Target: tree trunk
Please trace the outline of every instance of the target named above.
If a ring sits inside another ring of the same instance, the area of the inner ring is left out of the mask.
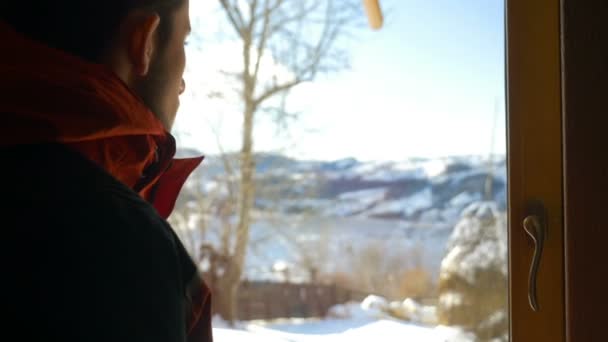
[[[243,91],[242,95],[245,106],[243,118],[242,145],[240,159],[240,186],[238,200],[238,220],[234,250],[232,254],[228,256],[228,262],[218,281],[216,292],[218,311],[223,318],[229,321],[231,326],[237,318],[237,310],[238,290],[242,274],[249,241],[249,233],[255,188],[254,181],[255,163],[253,153],[253,128],[254,116],[257,106],[254,99],[256,79],[250,74],[252,37],[250,29],[243,35]]]
[[[251,222],[251,213],[255,191],[254,181],[255,163],[253,155],[253,117],[255,111],[253,101],[248,101],[244,113],[243,136],[243,144],[241,152],[241,182],[239,200],[238,213],[239,217],[236,232],[236,240],[234,252],[226,269],[218,281],[218,286],[216,291],[217,305],[218,311],[222,317],[232,323],[236,320],[237,316],[236,314],[239,284],[242,276],[249,238],[249,233]]]
[[[326,17],[321,19],[325,25],[320,31],[320,36],[307,38],[301,29],[296,32],[291,32],[294,26],[300,27],[308,23],[314,24],[318,22],[316,14],[322,8],[304,6],[302,1],[244,1],[241,7],[241,1],[219,0],[229,21],[242,43],[243,69],[238,78],[242,85],[243,116],[242,137],[242,145],[240,157],[240,188],[237,196],[237,226],[230,226],[231,237],[227,230],[221,239],[225,247],[234,243],[225,253],[228,259],[228,264],[218,275],[217,285],[214,286],[216,307],[222,316],[231,322],[237,318],[236,313],[239,284],[243,273],[250,235],[251,217],[255,195],[255,166],[253,142],[254,117],[258,108],[267,100],[288,91],[302,82],[312,80],[320,70],[327,70],[336,68],[334,61],[322,63],[324,59],[334,59],[330,49],[343,24],[354,18],[343,14],[342,8],[352,15],[351,5],[345,5],[330,11],[333,7],[328,3]],[[292,80],[281,81],[276,78],[262,82],[258,79],[262,65],[262,55],[274,52],[278,55],[293,53],[285,60],[276,60],[278,64],[285,66],[294,76]],[[280,44],[274,49],[268,42],[275,36]],[[282,51],[286,44],[290,47],[289,51]],[[335,61],[342,63],[342,58],[336,57]],[[256,95],[256,87],[262,90]],[[291,38],[282,38],[286,34]]]
[[[234,323],[238,318],[237,312],[238,296],[238,291],[239,281],[235,281],[227,277],[220,277],[214,289],[213,298],[213,304],[217,313],[225,320],[229,322],[230,325],[234,325]]]

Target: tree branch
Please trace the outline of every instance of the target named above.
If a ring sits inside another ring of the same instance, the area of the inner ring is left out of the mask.
[[[231,24],[239,36],[243,39],[244,37],[244,24],[243,17],[240,10],[236,4],[232,4],[227,0],[219,0]]]
[[[266,47],[266,43],[269,35],[268,33],[270,20],[272,14],[273,8],[277,8],[283,0],[277,0],[274,6],[270,6],[268,1],[265,2],[265,7],[263,15],[263,26],[261,36],[258,43],[257,48],[257,58],[254,69],[253,78],[254,82],[257,81],[260,68],[260,64]]]
[[[281,92],[286,91],[290,89],[303,82],[303,80],[299,79],[294,80],[280,85],[276,85],[266,91],[261,95],[254,100],[254,105],[258,106],[268,99],[277,94]]]

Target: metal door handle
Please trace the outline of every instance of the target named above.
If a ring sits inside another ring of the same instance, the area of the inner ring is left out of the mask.
[[[529,274],[528,293],[528,297],[530,305],[533,311],[538,311],[539,307],[537,295],[537,276],[544,245],[544,241],[546,237],[546,229],[544,220],[540,217],[536,215],[530,215],[525,218],[523,222],[523,227],[525,231],[532,239],[535,246]]]

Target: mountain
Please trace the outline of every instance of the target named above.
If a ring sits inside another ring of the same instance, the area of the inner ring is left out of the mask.
[[[504,157],[491,160],[474,156],[370,162],[349,158],[333,161],[298,160],[277,154],[256,154],[256,193],[247,259],[245,277],[251,279],[281,280],[284,275],[272,268],[278,264],[289,265],[292,280],[306,281],[310,265],[314,264],[321,273],[350,272],[369,266],[361,256],[376,248],[381,249],[385,260],[416,260],[434,277],[438,276],[439,266],[446,251],[446,244],[464,209],[477,201],[495,202],[498,209],[504,211],[506,206],[506,165]],[[208,156],[187,182],[177,205],[176,211],[189,211],[190,219],[183,220],[178,232],[193,254],[197,255],[197,246],[204,242],[219,246],[223,222],[219,215],[228,200],[229,187],[238,191],[238,174],[230,175],[225,168],[225,162],[238,171],[238,157],[235,153],[222,157]],[[229,221],[236,222],[236,204],[233,203]],[[207,214],[196,212],[200,207],[212,208]],[[201,197],[206,204],[200,206]],[[186,155],[196,155],[192,150]]]
[[[312,213],[325,217],[361,217],[411,221],[453,222],[463,208],[476,201],[489,200],[496,201],[501,209],[506,206],[506,165],[504,157],[495,158],[490,162],[484,158],[475,156],[434,159],[415,159],[400,161],[365,162],[350,158],[333,161],[317,161],[299,160],[276,154],[265,153],[256,155],[256,209],[287,214]],[[228,183],[232,181],[233,186],[238,186],[238,174],[230,179],[224,167],[224,160],[218,156],[208,156],[194,175],[195,180],[186,186],[193,187],[195,183],[208,195],[211,189],[226,188]],[[238,159],[236,154],[224,156],[234,170],[238,170]]]

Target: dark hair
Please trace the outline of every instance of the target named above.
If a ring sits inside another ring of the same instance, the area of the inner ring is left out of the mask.
[[[59,49],[92,62],[100,62],[112,43],[123,20],[131,11],[139,9],[158,13],[161,19],[159,27],[159,43],[162,47],[168,40],[171,34],[172,22],[171,13],[182,5],[185,0],[100,0],[96,1],[86,0],[0,0],[0,20],[4,21],[10,25],[17,31],[48,46]]]

